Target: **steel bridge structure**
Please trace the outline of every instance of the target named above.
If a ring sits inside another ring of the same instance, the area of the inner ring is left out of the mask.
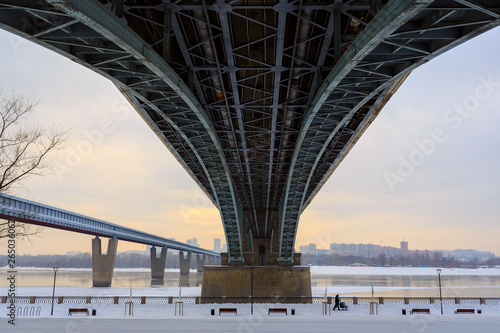
[[[186,252],[203,255],[207,255],[219,258],[220,254],[215,252],[161,237],[151,234],[90,217],[54,207],[6,194],[0,193],[0,219],[11,220],[63,230],[126,241]]]
[[[110,79],[130,102],[219,210],[228,246],[229,263],[244,262],[244,252],[251,252],[255,239],[267,239],[271,251],[279,254],[277,261],[282,264],[293,264],[294,243],[301,214],[410,72],[419,66],[448,50],[498,25],[500,21],[500,2],[491,0],[237,0],[0,0],[0,27],[52,50]]]

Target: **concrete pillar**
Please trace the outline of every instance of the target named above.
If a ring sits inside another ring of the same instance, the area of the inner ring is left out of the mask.
[[[215,265],[216,263],[216,257],[214,256],[208,256],[208,265]]]
[[[182,251],[179,252],[180,270],[180,274],[189,274],[191,259],[191,255],[192,253],[188,251],[187,254],[186,259],[184,256],[184,252]]]
[[[157,257],[156,249],[153,245],[150,250],[151,270],[151,286],[158,285],[164,285],[164,280],[165,266],[167,254],[167,248],[162,246],[160,257]]]
[[[203,267],[205,263],[206,257],[206,255],[202,254],[198,254],[196,255],[197,265],[197,272],[203,272]]]
[[[93,283],[93,287],[111,287],[116,256],[117,250],[117,239],[109,239],[108,244],[108,248],[107,253],[103,256],[101,249],[101,240],[97,237],[92,240],[92,267]]]
[[[190,284],[190,275],[188,274],[181,274],[180,277],[180,286],[183,287],[191,287]]]

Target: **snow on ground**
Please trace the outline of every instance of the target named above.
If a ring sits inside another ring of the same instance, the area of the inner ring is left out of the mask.
[[[51,318],[25,319],[18,322],[14,329],[5,322],[0,321],[0,331],[20,333],[48,332],[53,333],[86,333],[105,332],[112,333],[135,332],[146,332],[150,333],[163,332],[250,332],[317,333],[321,332],[350,333],[382,332],[387,333],[468,333],[472,332],[491,333],[498,333],[499,318],[495,316],[466,315],[456,316],[430,316],[426,315],[408,316],[344,316],[339,314],[338,316],[308,318],[293,316],[239,316],[190,317],[159,319],[153,318],[149,319],[101,318],[94,317],[80,318]]]
[[[420,276],[437,276],[436,268],[432,267],[370,267],[364,266],[360,267],[352,266],[311,266],[311,275],[397,275]],[[441,275],[443,276],[448,275],[473,276],[484,275],[493,276],[500,276],[500,268],[482,268],[474,269],[452,268],[443,268]]]
[[[124,317],[125,305],[126,298],[120,298],[120,304],[105,304],[101,303],[91,304],[54,304],[54,317],[67,317],[69,308],[80,308],[97,309],[97,317]],[[250,314],[251,310],[251,304],[194,304],[194,298],[183,298],[184,306],[184,317],[210,317],[210,309],[217,309],[223,307],[234,307],[238,309],[238,314]],[[147,299],[147,304],[134,304],[134,317],[156,317],[163,318],[174,317],[174,304],[157,304],[148,302],[155,302],[155,299]],[[401,315],[403,308],[408,310],[415,308],[429,308],[432,315],[440,314],[440,306],[439,302],[432,304],[423,301],[411,303],[407,305],[402,302],[388,302],[384,304],[378,304],[379,315]],[[285,307],[289,309],[295,309],[298,317],[305,316],[322,317],[322,303],[314,303],[312,304],[254,304],[254,311],[267,314],[267,310],[271,307]],[[496,315],[500,321],[500,304],[479,304],[479,300],[467,301],[463,304],[443,303],[443,309],[445,314],[452,315],[457,308],[467,308],[482,309],[482,315]],[[369,315],[369,304],[365,303],[356,305],[348,303],[349,311],[336,311],[331,313],[335,316]],[[41,308],[41,317],[50,317],[51,303],[24,304],[20,303],[16,306],[24,308]],[[0,306],[0,318],[6,318],[7,314],[7,304]],[[173,301],[178,301],[178,293]]]
[[[331,316],[322,314],[322,304],[254,304],[254,314],[250,316],[251,304],[192,304],[194,296],[199,296],[202,290],[198,287],[181,288],[184,299],[184,316],[174,316],[174,304],[134,304],[134,317],[125,316],[125,299],[120,298],[120,304],[54,304],[54,317],[50,315],[51,303],[18,304],[23,310],[40,309],[40,317],[26,317],[21,315],[16,318],[16,327],[8,324],[8,311],[6,303],[0,306],[0,332],[77,332],[81,333],[96,332],[173,332],[321,332],[346,332],[350,333],[373,332],[396,333],[458,333],[465,332],[498,333],[500,325],[500,304],[480,305],[478,301],[461,304],[443,303],[444,316],[441,316],[440,303],[431,304],[424,302],[406,304],[393,302],[379,305],[379,316],[369,316],[369,304],[349,304],[349,311],[333,312]],[[350,275],[436,275],[435,268],[379,267],[311,267],[311,274],[316,275],[345,274]],[[130,288],[92,288],[56,287],[56,296],[129,296]],[[179,296],[179,287],[158,287],[156,288],[132,288],[133,296]],[[444,269],[442,274],[453,275],[500,275],[500,269]],[[18,296],[52,296],[52,287],[19,287],[15,290]],[[351,293],[367,292],[371,290],[371,286],[336,286],[335,290],[328,288],[328,294],[335,292],[347,297]],[[86,317],[81,315],[68,316],[68,308],[82,308],[95,309],[98,315]],[[289,316],[268,316],[267,310],[271,307],[287,307]],[[431,315],[402,315],[403,308],[408,312],[414,308],[430,308]],[[455,315],[454,311],[459,308],[481,309],[482,314],[466,315]],[[237,307],[238,315],[217,315],[217,310],[222,307]],[[419,289],[387,286],[376,288],[376,292],[384,290]],[[313,287],[313,296],[324,296],[325,287]],[[0,291],[0,295],[7,294],[7,288],[3,287]],[[215,309],[216,315],[211,316],[211,309]],[[295,309],[295,315],[291,316],[290,309]],[[482,288],[480,287],[455,287],[462,288]]]
[[[293,304],[254,304],[254,315],[251,315],[251,304],[208,304],[204,305],[184,304],[184,316],[174,315],[174,304],[158,304],[134,305],[134,317],[124,315],[125,309],[124,304],[58,305],[54,305],[54,316],[50,318],[50,304],[42,304],[41,317],[16,317],[16,326],[9,325],[5,307],[0,307],[0,332],[49,332],[53,333],[64,332],[77,332],[81,333],[94,332],[264,332],[346,332],[350,333],[373,332],[396,333],[457,333],[466,332],[497,333],[500,326],[500,305],[464,305],[444,304],[444,316],[440,315],[440,304],[418,304],[408,305],[392,303],[379,306],[379,316],[369,316],[369,304],[350,305],[348,311],[336,311],[329,315],[322,315],[322,304]],[[97,316],[75,315],[68,317],[68,307],[86,307],[97,310]],[[431,315],[402,315],[402,309],[409,310],[413,308],[430,308]],[[457,308],[469,308],[482,309],[483,314],[457,315],[453,314]],[[287,307],[288,315],[275,315],[269,316],[267,310],[271,307]],[[228,314],[219,316],[217,310],[221,307],[237,307],[238,315]],[[295,309],[295,315],[291,316],[290,309]],[[211,309],[215,309],[215,315],[211,316]]]

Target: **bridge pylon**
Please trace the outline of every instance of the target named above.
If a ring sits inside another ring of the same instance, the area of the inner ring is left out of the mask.
[[[107,253],[102,255],[101,246],[101,239],[96,236],[92,241],[92,265],[93,287],[111,287],[117,250],[118,239],[114,238],[109,239],[108,244]]]
[[[184,251],[180,251],[179,254],[180,270],[180,274],[183,275],[188,275],[190,270],[191,258],[192,253],[189,251],[188,250],[186,256],[184,256]]]
[[[310,267],[300,266],[301,253],[294,253],[292,262],[279,261],[279,253],[272,250],[274,248],[271,238],[252,238],[252,242],[248,249],[252,251],[243,252],[244,263],[239,264],[231,263],[227,253],[221,253],[221,266],[215,266],[209,265],[204,267],[201,297],[211,299],[223,296],[229,297],[248,298],[249,296],[262,298],[291,297],[297,298],[297,302],[312,302],[312,297],[310,275]]]
[[[157,255],[156,247],[152,246],[150,249],[151,271],[151,286],[163,286],[164,282],[165,266],[167,254],[167,248],[162,246],[161,251],[159,258]]]

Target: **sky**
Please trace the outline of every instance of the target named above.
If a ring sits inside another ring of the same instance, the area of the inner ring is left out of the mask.
[[[500,138],[497,134],[500,123],[500,29],[496,28],[444,54],[415,70],[385,107],[302,215],[299,224],[296,246],[314,243],[320,248],[329,248],[329,243],[368,243],[398,247],[403,239],[409,242],[410,249],[474,249],[494,252],[500,256],[500,172]],[[213,238],[225,239],[219,213],[171,154],[122,96],[111,82],[91,71],[42,47],[0,30],[0,86],[4,94],[13,92],[36,98],[39,102],[35,113],[25,120],[27,125],[38,124],[64,126],[72,130],[66,148],[55,156],[56,169],[43,177],[30,177],[11,194],[183,242],[195,236],[202,247],[213,249]],[[17,242],[17,254],[63,254],[70,251],[90,252],[92,236],[45,228],[40,236]],[[117,250],[144,249],[144,246],[120,241]]]

